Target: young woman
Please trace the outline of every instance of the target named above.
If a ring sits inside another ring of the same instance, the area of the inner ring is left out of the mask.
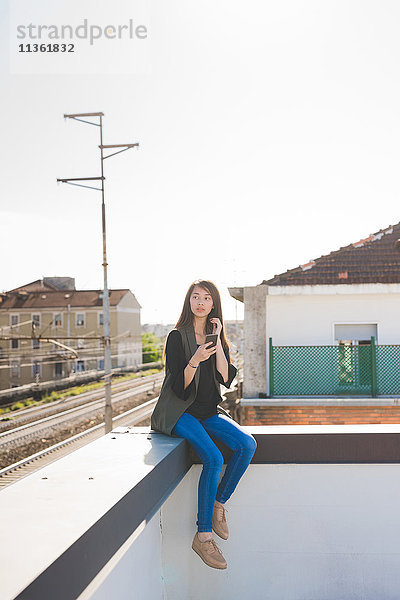
[[[229,347],[224,332],[220,294],[214,283],[206,280],[197,280],[190,285],[185,298],[181,315],[174,329],[169,334],[165,346],[166,374],[160,396],[151,418],[151,428],[173,436],[183,437],[188,440],[203,464],[198,486],[198,497],[197,530],[191,547],[209,567],[225,569],[228,565],[212,536],[212,529],[221,539],[228,540],[225,503],[231,496],[252,458],[256,448],[256,442],[253,436],[246,432],[218,405],[222,400],[220,393],[220,383],[229,388],[238,370],[230,363]],[[220,482],[219,480],[223,464],[223,456],[211,436],[224,443],[234,451]],[[208,333],[218,334],[216,346],[204,342]]]

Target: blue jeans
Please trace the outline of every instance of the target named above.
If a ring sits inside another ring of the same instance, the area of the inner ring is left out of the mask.
[[[198,487],[198,510],[196,524],[199,532],[212,532],[212,516],[215,499],[224,504],[230,497],[248,466],[256,449],[257,443],[253,436],[242,429],[240,425],[230,418],[219,413],[208,418],[200,420],[188,413],[183,413],[173,428],[171,433],[188,440],[198,455],[203,465]],[[226,444],[234,452],[227,464],[225,472],[219,484],[218,483],[224,460],[220,451],[211,438],[209,434]]]

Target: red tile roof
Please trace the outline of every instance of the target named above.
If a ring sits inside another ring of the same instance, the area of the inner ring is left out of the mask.
[[[318,285],[325,284],[344,285],[364,283],[400,283],[400,223],[381,230],[367,237],[300,266],[277,275],[268,280],[264,280],[261,285]]]

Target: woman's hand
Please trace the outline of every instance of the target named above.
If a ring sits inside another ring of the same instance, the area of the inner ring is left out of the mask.
[[[208,344],[204,344],[200,345],[195,353],[192,357],[190,361],[194,366],[198,366],[199,363],[206,360],[213,354],[216,352],[216,346],[210,347],[208,346],[213,343],[211,342],[206,343]]]
[[[211,318],[210,321],[213,325],[213,332],[211,333],[217,334],[219,338],[222,328],[222,324],[219,318],[215,317],[213,318]]]

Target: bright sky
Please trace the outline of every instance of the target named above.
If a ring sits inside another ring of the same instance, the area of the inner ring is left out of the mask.
[[[89,50],[98,72],[83,72],[87,63],[71,62],[74,71],[39,74],[24,55],[27,73],[16,73],[11,58],[18,44],[9,13],[10,1],[0,3],[1,134],[0,161],[1,166],[0,243],[1,257],[0,290],[10,289],[45,276],[73,276],[79,289],[102,288],[101,192],[56,183],[56,178],[99,176],[98,128],[62,118],[64,113],[104,111],[104,144],[140,142],[140,150],[130,150],[105,161],[109,288],[131,288],[142,306],[142,322],[177,322],[188,285],[199,276],[214,281],[222,292],[225,319],[235,319],[235,301],[228,295],[227,286],[255,284],[400,221],[400,77],[400,4],[394,0],[332,0],[234,1],[156,0],[150,3],[124,0],[82,0],[78,2],[30,0],[30,22],[82,22],[84,17],[101,24],[126,22],[127,16],[148,26],[148,39],[130,43],[107,40]],[[27,0],[14,0],[21,9]],[[236,314],[243,316],[241,303]]]

